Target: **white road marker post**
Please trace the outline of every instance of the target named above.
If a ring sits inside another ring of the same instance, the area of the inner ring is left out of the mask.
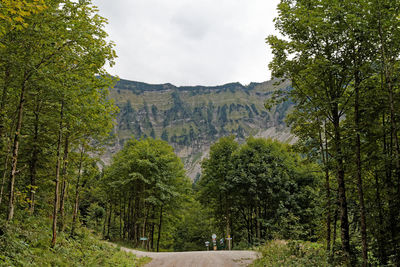
[[[231,241],[232,239],[230,235],[229,234],[227,238],[226,238],[228,241],[228,250],[231,250]]]
[[[215,251],[217,250],[216,237],[217,237],[216,234],[212,234],[213,248],[214,252]]]
[[[208,241],[206,241],[205,244],[207,248],[207,251],[209,251],[209,246],[210,242]]]

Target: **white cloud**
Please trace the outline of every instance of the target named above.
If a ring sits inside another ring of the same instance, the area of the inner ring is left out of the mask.
[[[267,66],[272,57],[265,40],[268,35],[275,34],[273,23],[273,18],[277,15],[276,8],[279,0],[168,0],[94,0],[94,4],[98,6],[101,14],[108,19],[109,23],[105,29],[116,44],[116,50],[119,57],[116,61],[116,65],[108,71],[112,74],[117,75],[121,78],[152,83],[171,83],[177,85],[213,85],[239,81],[245,84],[253,81],[257,82],[264,81],[270,78],[269,71]]]

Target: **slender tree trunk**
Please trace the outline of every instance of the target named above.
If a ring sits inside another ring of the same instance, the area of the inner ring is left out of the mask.
[[[7,98],[8,90],[8,85],[9,81],[10,73],[9,67],[6,67],[5,73],[3,90],[1,99],[0,110],[0,152],[2,152],[3,148],[2,148],[4,132],[5,132],[4,120],[5,114],[5,106]],[[4,169],[2,177],[2,181],[0,191],[0,207],[2,203],[5,184],[5,182],[7,174],[7,170],[9,158],[10,150],[9,145],[5,156],[4,167]]]
[[[137,245],[138,243],[139,233],[137,221],[136,219],[138,218],[137,214],[138,210],[138,205],[139,199],[136,197],[133,201],[132,205],[131,206],[131,224],[132,226],[130,230],[131,232],[132,240],[134,240]]]
[[[126,210],[126,197],[124,193],[123,202],[123,237],[122,237],[124,241],[126,237],[126,229],[127,229],[126,227],[127,223]]]
[[[259,216],[260,216],[259,211],[259,204],[257,204],[256,209],[256,234],[257,242],[259,245],[260,241],[261,233],[260,221]]]
[[[384,115],[382,119],[384,132],[383,137],[383,146],[384,150],[383,152],[385,159],[385,181],[388,193],[389,218],[390,231],[391,237],[391,246],[392,252],[396,253],[395,248],[397,244],[396,241],[397,232],[396,217],[397,210],[398,208],[395,202],[395,195],[394,184],[392,180],[392,160],[391,162],[392,154],[392,149],[391,151],[392,143],[392,138],[388,143],[386,132],[386,120]]]
[[[150,246],[151,251],[154,251],[154,235],[155,227],[155,223],[152,223],[151,236],[151,248]]]
[[[5,182],[7,174],[7,169],[8,167],[10,152],[8,148],[4,162],[4,169],[2,177],[2,181],[0,191],[0,205],[1,207],[4,192]]]
[[[122,198],[120,194],[119,195],[119,210],[120,208],[119,217],[119,237],[121,240],[122,236],[122,214],[123,216],[122,207]]]
[[[384,225],[384,221],[382,212],[383,210],[381,198],[380,187],[378,176],[377,172],[375,175],[376,201],[378,206],[378,219],[379,225],[377,243],[378,243],[379,259],[381,264],[385,266],[386,264],[387,266],[387,257],[384,238],[385,235],[383,227]]]
[[[324,121],[324,132],[325,130],[324,138],[325,142],[323,142],[322,134],[321,129],[319,129],[320,149],[321,149],[322,161],[324,166],[325,178],[325,185],[326,195],[327,205],[326,210],[327,208],[326,219],[326,226],[327,230],[326,237],[326,250],[329,252],[331,249],[330,244],[331,246],[331,210],[330,181],[328,159],[329,154],[328,149],[327,131],[326,126]]]
[[[79,200],[80,186],[80,182],[82,170],[83,157],[84,153],[84,148],[82,143],[80,158],[78,170],[78,175],[76,184],[75,189],[75,199],[73,215],[72,219],[71,236],[74,236],[75,234],[76,221],[77,219],[79,207]]]
[[[106,210],[105,212],[105,216],[103,226],[103,232],[102,230],[103,237],[104,239],[108,238],[106,236],[106,231],[107,219],[108,213],[107,202],[105,205]]]
[[[110,227],[111,223],[112,211],[113,206],[111,200],[110,201],[110,207],[108,221],[107,234],[107,238],[110,239]]]
[[[335,149],[336,155],[335,155],[337,167],[337,176],[339,199],[340,208],[341,234],[342,247],[347,264],[349,264],[351,260],[352,252],[351,254],[350,243],[349,229],[348,214],[346,194],[345,177],[343,158],[342,143],[340,129],[340,120],[338,110],[338,104],[334,104],[332,112],[333,116],[334,136]]]
[[[51,245],[51,247],[54,247],[56,243],[57,231],[57,216],[59,204],[59,179],[60,175],[61,159],[60,160],[61,148],[62,137],[63,127],[63,122],[64,102],[63,100],[61,104],[60,115],[60,119],[58,136],[57,147],[56,157],[57,157],[56,169],[55,186],[54,202],[53,213],[53,223],[52,227],[53,235]]]
[[[35,206],[35,201],[36,183],[37,169],[37,165],[39,154],[39,147],[38,143],[39,133],[39,118],[40,106],[40,102],[38,99],[37,102],[35,109],[34,116],[35,117],[34,122],[34,132],[32,148],[33,148],[32,153],[32,155],[30,163],[30,187],[31,185],[30,192],[30,213],[33,214]]]
[[[142,233],[142,237],[146,237],[146,233],[147,227],[148,218],[149,210],[151,208],[147,208],[145,207],[146,212],[145,213],[145,217],[143,225]],[[144,239],[143,243],[144,245],[146,241]],[[143,246],[144,248],[146,247],[144,246]],[[147,241],[148,243],[148,240]]]
[[[254,245],[254,234],[255,236],[254,231],[255,233],[254,228],[255,227],[254,220],[254,207],[252,207],[249,209],[250,215],[249,213],[250,219],[250,230],[251,236],[250,234],[251,240],[251,245]]]
[[[334,214],[333,229],[332,247],[332,257],[334,256],[335,250],[335,246],[337,235],[337,227],[338,213],[339,213],[338,209],[339,207],[337,206]]]
[[[130,240],[132,239],[131,230],[131,226],[132,228],[131,223],[131,198],[128,199],[128,203],[127,220],[127,225],[126,229],[127,233],[127,239]]]
[[[360,87],[361,82],[359,77],[360,73],[356,70],[355,77],[355,103],[354,107],[355,117],[356,144],[356,173],[358,193],[359,198],[360,218],[361,231],[362,247],[363,267],[368,267],[368,246],[367,241],[366,218],[366,214],[364,201],[363,184],[362,177],[361,154],[360,121],[360,115],[359,110],[360,102],[359,104],[360,91],[359,93]]]
[[[69,134],[68,131],[65,137],[64,150],[63,160],[62,179],[61,202],[60,200],[60,219],[61,231],[65,231],[65,201],[67,197],[67,189],[68,185],[67,176],[68,161],[69,147]]]
[[[19,102],[17,110],[17,120],[12,149],[12,161],[10,174],[9,193],[9,199],[8,216],[7,221],[12,221],[14,214],[14,193],[15,189],[14,187],[15,183],[15,179],[17,171],[17,166],[19,147],[19,140],[22,127],[22,123],[24,106],[26,89],[26,78],[22,85],[20,95]]]
[[[158,228],[157,246],[157,252],[159,252],[159,247],[161,236],[162,223],[163,213],[163,205],[161,205],[160,214]]]
[[[7,97],[9,88],[10,76],[10,70],[8,66],[7,66],[5,70],[4,84],[3,87],[1,100],[0,109],[0,140],[1,140],[4,134],[5,130],[4,122],[5,114],[5,105],[7,101]]]
[[[227,237],[230,236],[230,215],[228,201],[226,193],[225,196],[225,209],[226,225],[226,235]]]
[[[248,245],[250,246],[252,244],[251,241],[252,233],[251,229],[252,227],[251,223],[252,217],[251,212],[249,207],[247,214],[248,212],[247,216],[248,220],[247,221],[247,233]]]

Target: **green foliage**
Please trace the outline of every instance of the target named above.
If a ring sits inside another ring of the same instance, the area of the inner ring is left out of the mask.
[[[248,138],[246,143],[239,146],[232,137],[221,138],[221,139],[211,147],[210,157],[202,162],[203,175],[197,185],[199,189],[199,198],[204,207],[208,207],[212,210],[214,219],[216,223],[215,227],[219,235],[225,236],[231,233],[236,244],[246,244],[250,246],[259,244],[265,240],[276,238],[301,238],[312,240],[318,236],[315,230],[318,216],[316,188],[318,184],[319,177],[308,171],[313,165],[303,163],[298,155],[291,151],[290,146],[275,141],[258,138]]]
[[[17,219],[10,224],[5,225],[3,221],[0,228],[2,233],[0,237],[0,265],[9,266],[140,266],[148,260],[144,258],[136,258],[133,254],[124,252],[104,242],[85,228],[78,229],[76,237],[72,238],[65,234],[60,234],[58,245],[52,249],[49,246],[51,239],[51,225],[50,220],[39,217],[30,217],[20,220]]]
[[[273,267],[284,266],[302,266],[306,267],[311,266],[332,266],[327,263],[327,255],[325,250],[322,244],[302,241],[289,241],[273,240],[268,242],[258,249],[261,252],[262,256],[254,262],[251,266],[257,267],[258,266],[269,266]]]
[[[141,237],[148,237],[146,249],[172,249],[172,233],[176,226],[181,212],[181,205],[187,198],[191,191],[190,183],[185,174],[181,160],[175,155],[173,148],[164,141],[148,138],[140,140],[132,139],[125,144],[124,148],[113,157],[112,164],[105,169],[105,174],[101,181],[102,192],[105,197],[103,206],[106,210],[106,214],[103,233],[105,237],[112,239],[122,239],[132,242],[134,246],[144,245],[140,240]],[[89,216],[93,217],[99,207],[93,207]],[[134,233],[131,229],[137,229]]]
[[[284,38],[273,36],[266,38],[272,49],[275,59],[269,64],[274,76],[291,80],[291,90],[282,90],[273,96],[266,106],[274,105],[285,100],[293,101],[293,112],[289,115],[288,122],[293,132],[299,138],[295,148],[307,156],[307,160],[319,163],[325,175],[324,200],[321,206],[323,210],[327,248],[336,257],[343,259],[343,264],[355,265],[360,264],[367,266],[378,258],[380,265],[400,265],[400,230],[399,201],[400,191],[395,189],[400,187],[400,135],[398,124],[400,102],[398,81],[399,77],[400,34],[399,29],[400,6],[399,2],[373,0],[342,1],[322,0],[282,0],[278,6],[279,14],[275,21],[276,28]],[[341,248],[338,252],[335,235],[332,239],[332,226],[337,227],[332,216],[340,213]],[[278,109],[288,109],[283,104]]]
[[[209,210],[205,207],[201,206],[199,202],[195,200],[190,200],[182,205],[183,212],[178,224],[173,234],[174,242],[173,246],[175,251],[197,251],[206,250],[205,241],[211,242],[212,229],[214,225],[214,221],[210,218],[210,214]]]
[[[26,228],[25,224],[35,223],[28,220],[12,221],[15,214],[22,214],[26,217],[53,218],[54,222],[52,229],[47,226],[37,228],[49,247],[51,243],[55,250],[43,249],[43,253],[52,253],[49,258],[53,257],[56,252],[63,256],[62,250],[70,250],[71,258],[74,254],[73,247],[82,245],[79,241],[66,238],[66,232],[79,225],[79,193],[84,186],[91,187],[99,173],[97,156],[108,141],[117,109],[109,96],[109,88],[116,80],[108,75],[104,68],[106,64],[112,65],[115,54],[113,43],[107,40],[107,33],[103,30],[106,20],[97,14],[97,9],[90,0],[75,1],[30,0],[26,1],[1,1],[0,22],[0,84],[1,88],[0,107],[0,131],[1,191],[0,200],[1,220],[6,214],[9,225],[17,232]],[[64,258],[54,257],[54,263],[44,262],[43,265],[63,265],[70,261],[65,253]],[[61,237],[62,245],[56,246],[57,234]],[[54,232],[52,242],[48,239],[50,232]],[[3,15],[12,14],[11,20]],[[24,260],[20,256],[17,260]]]

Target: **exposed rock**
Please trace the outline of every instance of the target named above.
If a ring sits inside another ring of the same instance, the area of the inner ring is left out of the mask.
[[[189,177],[193,180],[199,176],[201,170],[200,165],[202,159],[207,156],[210,146],[221,137],[233,134],[239,142],[243,142],[248,136],[271,138],[292,143],[294,139],[284,121],[287,111],[291,108],[291,103],[287,102],[278,105],[270,110],[265,110],[264,103],[277,89],[290,90],[290,83],[276,80],[260,83],[254,83],[244,86],[239,83],[230,83],[225,85],[209,87],[203,86],[193,86],[177,87],[171,84],[153,85],[140,82],[121,80],[111,91],[111,95],[120,109],[115,129],[116,141],[114,146],[110,147],[104,158],[106,165],[110,160],[111,152],[119,151],[126,140],[134,136],[135,138],[146,137],[160,138],[167,141],[174,147],[177,154],[182,158]]]

